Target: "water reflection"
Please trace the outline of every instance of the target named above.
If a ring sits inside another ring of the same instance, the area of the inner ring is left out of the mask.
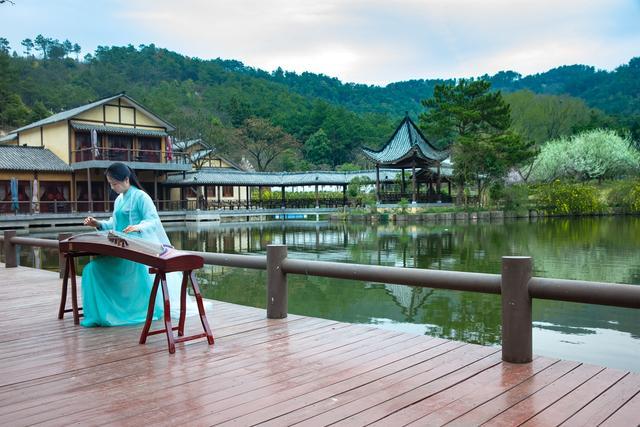
[[[369,225],[316,222],[269,222],[256,224],[226,225],[191,224],[169,227],[168,234],[177,248],[213,252],[265,254],[267,244],[287,244],[290,256],[295,258],[378,265],[499,273],[501,257],[507,255],[530,255],[534,258],[534,276],[640,284],[640,219],[633,217],[596,218],[578,219],[544,219],[533,223],[526,221],[506,221],[498,223],[432,224],[397,226],[390,224]],[[289,279],[289,312],[356,323],[376,324],[383,327],[488,345],[500,343],[500,296],[373,283],[291,275]],[[636,356],[640,351],[640,311],[581,304],[534,300],[534,353],[595,363],[640,371]],[[207,266],[198,273],[206,297],[264,308],[266,273],[262,271]],[[21,264],[57,269],[56,252],[26,250],[21,252]]]

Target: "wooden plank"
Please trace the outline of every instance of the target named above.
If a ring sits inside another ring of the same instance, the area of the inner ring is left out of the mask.
[[[637,394],[640,389],[640,374],[634,374],[627,375],[592,401],[585,407],[562,424],[564,426],[573,426],[598,425],[604,422],[621,408],[631,399]],[[640,414],[636,413],[636,425],[640,423],[637,418]]]
[[[145,421],[153,423],[160,422],[172,414],[180,418],[181,422],[188,423],[201,413],[209,413],[213,407],[220,414],[247,401],[255,400],[259,397],[278,395],[300,384],[314,385],[317,370],[330,372],[342,368],[346,370],[353,369],[364,361],[373,357],[371,351],[380,341],[381,336],[374,336],[365,340],[347,345],[343,342],[333,349],[305,358],[275,358],[264,370],[268,375],[255,378],[236,375],[202,385],[199,389],[197,411],[189,410],[195,406],[185,394],[192,385],[174,387],[170,389],[163,387],[151,392],[151,400],[145,395],[142,402],[133,407],[124,408],[129,417],[126,424],[135,425]],[[401,334],[388,337],[389,342],[398,345],[403,341],[409,341]],[[156,403],[161,400],[163,404],[160,409]],[[118,416],[122,414],[122,407],[120,407]],[[91,412],[91,419],[95,418]],[[413,345],[410,341],[407,345]]]
[[[547,386],[576,368],[580,365],[578,362],[565,361],[561,361],[534,375],[530,378],[505,392],[486,401],[470,409],[460,416],[450,421],[449,425],[456,426],[466,426],[474,424],[482,424],[516,404],[530,395]]]
[[[561,423],[569,418],[576,413],[625,376],[625,372],[612,369],[604,369],[596,375],[588,380],[542,411],[527,421],[522,425],[527,427],[552,425]]]
[[[473,407],[488,400],[493,396],[500,394],[529,378],[536,373],[556,362],[556,360],[535,357],[531,364],[516,364],[505,362],[500,363],[466,380],[389,415],[372,424],[382,426],[388,426],[407,425],[411,423],[418,425],[442,425],[464,412],[466,408]]]
[[[601,425],[603,427],[623,427],[633,425],[637,426],[640,425],[640,392],[638,392],[611,416],[604,421]]]

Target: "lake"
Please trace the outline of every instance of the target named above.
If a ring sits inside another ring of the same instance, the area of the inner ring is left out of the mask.
[[[266,244],[287,244],[290,258],[475,272],[500,273],[502,255],[527,255],[533,257],[534,276],[625,283],[640,285],[640,217],[596,217],[591,218],[546,218],[535,221],[521,220],[491,222],[405,225],[383,224],[373,225],[296,221],[243,224],[191,224],[166,227],[171,240],[177,248],[216,252],[266,254]],[[499,345],[501,309],[499,295],[410,287],[400,285],[289,275],[289,313],[364,324],[411,333],[428,335],[486,345]],[[640,372],[640,310],[534,299],[533,304],[533,354],[579,361]],[[205,297],[255,307],[265,307],[266,271],[206,266],[198,274]],[[24,249],[21,254],[21,265],[57,269],[57,255],[44,250]],[[53,234],[33,233],[33,237],[53,237]]]

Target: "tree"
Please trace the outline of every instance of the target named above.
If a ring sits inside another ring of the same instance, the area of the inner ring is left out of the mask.
[[[632,145],[630,139],[621,137],[611,130],[599,129],[583,132],[568,138],[566,137],[551,141],[543,146],[536,160],[532,176],[535,180],[548,182],[562,178],[584,180],[620,177],[640,170],[640,154]]]
[[[480,201],[484,190],[491,182],[504,177],[510,168],[525,161],[534,155],[532,144],[521,139],[519,135],[510,130],[511,122],[509,105],[504,101],[500,92],[490,92],[490,83],[483,80],[468,80],[462,79],[456,84],[444,84],[435,86],[433,98],[421,101],[427,112],[420,114],[420,126],[442,146],[451,145],[454,168],[454,178],[458,186],[458,203],[462,202],[462,197],[465,183],[477,182]]]
[[[243,126],[239,132],[238,144],[251,158],[255,160],[255,164],[258,171],[266,171],[270,164],[286,150],[291,149],[298,148],[299,144],[291,135],[283,131],[282,128],[274,126],[265,119],[252,117],[245,120]]]
[[[21,44],[24,48],[24,52],[26,56],[31,56],[31,52],[34,48],[34,44],[32,40],[28,38],[25,38],[21,43]]]
[[[0,37],[0,52],[7,54],[9,54],[10,50],[10,44],[8,40],[6,38]]]
[[[326,134],[323,129],[320,129],[310,136],[305,143],[303,149],[307,160],[317,165],[327,164],[331,164],[331,144]]]
[[[81,47],[79,44],[75,43],[73,45],[72,52],[76,54],[76,58],[77,62],[79,60],[79,56],[81,51]]]
[[[69,55],[73,50],[73,46],[72,42],[67,39],[66,39],[62,42],[62,46],[64,53],[64,55],[65,57]]]
[[[35,50],[41,51],[42,53],[42,58],[46,60],[48,57],[48,52],[50,43],[51,44],[52,40],[49,38],[44,37],[43,35],[39,34],[34,40]]]

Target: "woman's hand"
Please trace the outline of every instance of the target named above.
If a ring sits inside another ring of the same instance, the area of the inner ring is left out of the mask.
[[[88,217],[83,220],[83,224],[87,226],[96,227],[94,228],[99,228],[99,223],[95,218],[90,216],[91,217]]]
[[[141,229],[139,225],[128,225],[123,231],[124,233],[139,232],[140,232]]]

